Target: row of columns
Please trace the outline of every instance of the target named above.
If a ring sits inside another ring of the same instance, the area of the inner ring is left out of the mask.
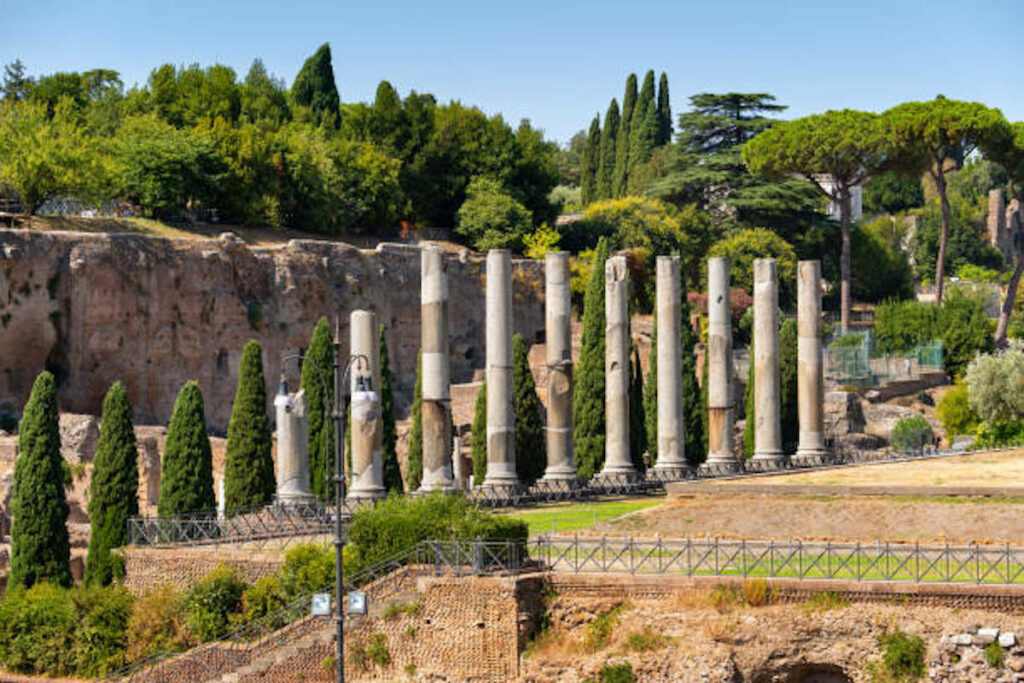
[[[421,250],[421,330],[423,465],[422,491],[453,490],[449,352],[449,286],[443,251],[433,244]],[[487,257],[486,301],[487,469],[483,487],[500,490],[518,488],[513,402],[511,253],[507,250],[491,250]],[[548,396],[546,439],[548,460],[543,482],[565,485],[576,481],[573,444],[570,269],[568,252],[552,252],[545,259],[545,307]],[[680,261],[676,255],[656,258],[657,362],[657,440],[659,457],[652,473],[662,479],[679,479],[687,474],[682,388],[681,301]],[[596,482],[610,483],[639,476],[630,458],[629,407],[630,363],[629,274],[625,256],[612,256],[605,263],[605,314],[606,318],[605,397],[606,423],[605,462]],[[730,300],[730,263],[726,257],[708,260],[708,331],[707,335],[708,455],[701,469],[715,474],[744,469],[734,447],[735,402]],[[772,469],[784,465],[780,410],[778,275],[775,259],[757,259],[754,264],[754,351],[755,449],[751,468]],[[368,310],[351,313],[351,354],[365,360],[352,365],[352,499],[373,499],[384,495],[379,404],[367,399],[366,387],[380,388],[377,316]],[[801,261],[798,266],[798,375],[799,445],[793,464],[816,464],[824,458],[820,261]],[[301,452],[305,433],[305,399],[301,392],[290,396],[283,390],[275,401],[279,431],[278,496],[283,502],[308,500],[308,450],[303,464],[292,452]]]

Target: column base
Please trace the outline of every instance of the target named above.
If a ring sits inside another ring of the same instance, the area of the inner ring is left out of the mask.
[[[647,479],[655,481],[666,482],[679,481],[695,477],[694,469],[689,464],[669,464],[663,465],[656,463],[654,467],[649,469],[646,474]]]
[[[373,501],[384,499],[388,492],[382,487],[376,487],[374,488],[350,489],[346,497],[346,501],[352,502]]]
[[[278,508],[305,508],[319,504],[316,498],[313,494],[299,493],[287,493],[283,494],[278,494],[275,498],[273,505]]]
[[[457,490],[453,481],[445,480],[447,481],[434,482],[428,483],[424,482],[412,495],[425,495],[436,492],[449,493],[453,493]]]
[[[833,464],[833,457],[826,451],[823,450],[819,451],[799,451],[791,457],[791,466],[803,468],[812,467],[816,467]]]
[[[567,499],[572,497],[573,493],[582,487],[582,482],[574,476],[572,479],[552,479],[544,478],[537,480],[529,490],[529,494],[535,494],[550,499]]]
[[[697,472],[702,476],[720,476],[741,473],[743,470],[743,464],[738,460],[721,460],[710,460],[700,465]]]
[[[469,500],[485,506],[498,506],[515,505],[522,501],[522,498],[528,494],[527,488],[518,482],[504,484],[484,484],[473,489],[467,496]]]
[[[783,470],[788,468],[789,460],[785,455],[779,454],[765,454],[763,455],[755,454],[752,459],[746,462],[745,467],[746,471],[755,472],[767,472]]]
[[[643,481],[643,475],[633,469],[614,471],[603,471],[597,474],[588,482],[588,486],[600,488],[619,488],[637,483]]]
[[[574,467],[566,465],[560,466],[548,467],[543,475],[542,480],[547,482],[564,481],[574,481],[578,478],[577,473]]]

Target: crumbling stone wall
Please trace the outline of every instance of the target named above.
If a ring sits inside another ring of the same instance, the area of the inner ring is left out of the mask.
[[[373,309],[388,330],[399,412],[404,413],[411,401],[420,335],[420,254],[416,245],[381,244],[374,250],[361,250],[345,244],[296,239],[280,247],[250,247],[228,232],[217,240],[176,240],[125,234],[94,234],[0,230],[0,411],[20,410],[37,374],[46,367],[58,375],[62,410],[98,415],[106,388],[116,379],[124,382],[140,423],[167,423],[179,387],[188,379],[197,379],[203,390],[209,424],[216,431],[226,430],[237,377],[237,364],[245,342],[253,337],[263,344],[269,393],[275,391],[281,354],[306,346],[316,319],[341,313],[343,350],[347,354],[348,314],[356,308]],[[465,252],[447,254],[451,292],[451,357],[453,382],[467,382],[483,363],[485,270],[481,257]],[[532,342],[543,338],[543,262],[524,260],[513,262],[514,328]]]
[[[257,552],[249,550],[210,546],[201,548],[177,548],[167,549],[130,547],[119,550],[125,556],[125,585],[133,594],[140,594],[150,589],[167,584],[179,589],[186,588],[221,564],[231,566],[245,582],[251,583],[258,579],[278,572],[283,567],[285,552]]]

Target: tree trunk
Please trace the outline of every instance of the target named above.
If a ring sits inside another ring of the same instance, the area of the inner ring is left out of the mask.
[[[1016,266],[1013,274],[1009,282],[1006,296],[1002,304],[999,318],[994,338],[996,349],[1006,347],[1006,342],[1009,322],[1014,308],[1017,289],[1022,273],[1024,273],[1024,259],[1018,257]]]
[[[851,296],[851,203],[850,190],[844,185],[840,185],[840,192],[842,228],[842,241],[840,265],[840,302],[841,332],[843,336],[849,333],[849,327]]]
[[[940,200],[942,217],[939,249],[936,268],[936,304],[938,305],[942,303],[945,260],[951,213],[947,196],[943,165],[943,160],[937,162],[936,185]]]

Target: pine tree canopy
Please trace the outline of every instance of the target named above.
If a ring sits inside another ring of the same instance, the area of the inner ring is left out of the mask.
[[[271,432],[267,409],[266,385],[263,367],[261,346],[256,340],[250,340],[244,348],[239,367],[236,393],[228,429],[225,466],[225,513],[229,516],[261,507],[273,501],[276,485],[273,461],[271,455]]]
[[[382,454],[384,487],[389,492],[404,493],[404,488],[396,450],[397,436],[393,388],[393,374],[390,367],[389,355],[385,326],[380,324],[379,353],[380,357],[381,379]]]
[[[132,407],[123,385],[116,381],[108,391],[103,402],[100,434],[90,484],[88,508],[91,527],[85,573],[86,582],[106,586],[116,579],[121,580],[124,575],[124,564],[109,551],[127,544],[127,519],[138,514],[138,456],[132,416]]]
[[[581,478],[588,479],[601,470],[604,459],[605,433],[605,312],[604,308],[605,288],[605,262],[608,257],[608,247],[606,239],[602,237],[598,242],[584,299],[583,327],[580,352],[573,390],[574,428],[574,443],[577,471]]]
[[[169,516],[202,512],[213,512],[216,508],[212,469],[212,452],[205,425],[205,415],[203,398],[198,383],[191,379],[181,389],[176,400],[168,428],[163,459],[161,488],[157,510],[161,516]]]
[[[11,564],[8,587],[21,586],[30,587],[39,582],[46,581],[64,586],[71,585],[69,536],[66,523],[69,511],[64,488],[66,478],[60,448],[56,381],[51,373],[44,371],[36,378],[19,427],[18,455],[15,461],[11,511],[13,519],[11,530]]]
[[[530,484],[543,476],[546,466],[546,443],[542,412],[543,408],[536,391],[536,387],[529,363],[529,347],[522,335],[517,333],[513,337],[513,387],[515,424],[516,468],[520,482]]]
[[[332,496],[331,480],[334,470],[334,426],[330,416],[334,399],[333,374],[333,342],[329,322],[322,316],[315,325],[311,340],[303,360],[300,383],[307,399],[311,492],[322,501],[330,500]]]

